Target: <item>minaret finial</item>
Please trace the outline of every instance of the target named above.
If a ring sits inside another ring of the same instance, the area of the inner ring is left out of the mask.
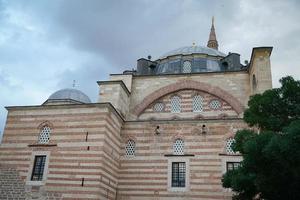
[[[73,80],[73,82],[72,87],[75,88],[76,80]]]
[[[209,39],[207,45],[207,47],[212,48],[218,50],[218,43],[216,37],[214,25],[214,15],[212,18],[211,32],[210,30]]]

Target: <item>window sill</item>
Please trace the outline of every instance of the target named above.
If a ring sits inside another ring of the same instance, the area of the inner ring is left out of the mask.
[[[192,154],[185,154],[181,155],[171,154],[166,154],[163,156],[168,157],[193,157],[196,155]]]
[[[172,187],[167,189],[169,190],[167,191],[172,192],[178,192],[182,193],[187,192],[189,191],[187,187],[181,187],[183,188],[177,187]]]
[[[238,153],[234,154],[229,154],[223,153],[219,153],[220,156],[241,156],[243,155]]]
[[[57,146],[57,144],[29,144],[28,147],[52,147]]]
[[[41,186],[45,185],[45,181],[26,181],[26,185],[35,186]]]

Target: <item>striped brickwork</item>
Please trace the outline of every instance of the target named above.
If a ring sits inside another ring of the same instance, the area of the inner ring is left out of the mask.
[[[193,90],[181,90],[174,93],[169,94],[158,99],[149,105],[139,117],[139,119],[169,119],[174,117],[181,118],[186,118],[190,119],[197,118],[215,118],[234,117],[238,116],[237,112],[225,101],[219,97],[201,91]],[[174,114],[171,111],[171,98],[177,95],[180,99],[181,112]],[[202,107],[203,107],[201,111],[193,111],[193,96],[199,95],[203,100]],[[218,100],[220,103],[220,108],[216,109],[211,108],[210,103],[214,100]],[[156,111],[154,107],[155,107],[156,103],[162,103],[163,107],[162,111]]]
[[[31,190],[45,191],[59,195],[64,199],[115,199],[118,178],[120,146],[120,134],[121,120],[111,111],[112,107],[80,106],[50,106],[43,107],[9,110],[8,116],[3,139],[0,149],[0,162],[13,166],[20,172],[20,178],[26,183],[31,172],[32,160],[32,153],[40,151],[45,151],[50,152],[50,158],[48,167],[47,180],[43,186],[26,186]],[[45,122],[50,124],[51,130],[50,143],[47,145],[36,145],[40,129],[39,125]]]
[[[247,126],[240,120],[204,120],[172,121],[134,122],[126,123],[122,132],[122,137],[123,143],[121,156],[119,185],[118,190],[118,196],[123,200],[128,199],[132,200],[153,199],[226,199],[226,196],[231,196],[231,193],[221,187],[222,166],[222,161],[221,154],[224,154],[224,148],[226,139],[231,136],[239,129]],[[168,191],[167,174],[169,154],[173,154],[172,145],[176,138],[184,139],[185,146],[185,154],[190,155],[189,159],[190,163],[190,186],[188,191],[180,193]],[[134,140],[136,144],[136,150],[135,157],[126,157],[124,147],[128,139]],[[204,123],[208,128],[208,133],[202,134],[200,130]],[[159,135],[155,134],[155,129],[159,124],[161,132]]]

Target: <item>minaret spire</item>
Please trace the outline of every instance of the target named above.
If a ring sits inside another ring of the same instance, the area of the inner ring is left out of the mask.
[[[207,47],[212,48],[218,50],[218,43],[216,37],[214,23],[214,15],[212,18],[212,23],[211,30],[209,35],[209,39],[207,45]]]

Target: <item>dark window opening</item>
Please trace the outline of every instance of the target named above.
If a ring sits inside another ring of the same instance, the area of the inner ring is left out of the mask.
[[[185,187],[185,182],[186,170],[186,166],[185,162],[173,162],[172,165],[172,187]]]
[[[257,84],[256,76],[254,74],[252,77],[252,86],[253,90],[256,90]]]
[[[227,162],[226,165],[227,171],[234,170],[238,169],[241,165],[241,163],[239,162]]]
[[[45,165],[46,157],[45,155],[41,156],[35,156],[34,164],[31,178],[32,181],[41,181],[43,178],[44,169]]]
[[[223,62],[222,65],[223,70],[226,71],[227,71],[229,67],[228,62]]]

